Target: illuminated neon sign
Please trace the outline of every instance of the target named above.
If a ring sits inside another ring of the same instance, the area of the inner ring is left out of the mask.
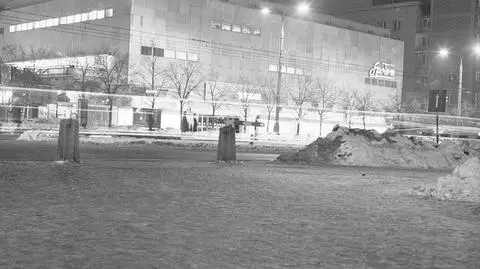
[[[374,66],[369,72],[369,78],[395,80],[395,67],[394,65],[380,62],[376,62]]]

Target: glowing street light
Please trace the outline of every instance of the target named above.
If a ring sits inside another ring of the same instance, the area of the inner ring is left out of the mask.
[[[279,131],[280,125],[279,127],[280,104],[281,83],[282,71],[282,59],[283,51],[285,36],[285,18],[287,14],[287,10],[281,10],[280,13],[281,19],[280,42],[279,55],[278,60],[279,62],[277,68],[277,83],[276,102],[275,121],[274,128],[274,132],[279,135]],[[300,3],[297,7],[297,13],[300,15],[305,15],[310,12],[310,5],[307,3]],[[267,7],[261,9],[261,13],[264,15],[267,15],[271,13],[271,10]]]
[[[297,7],[297,9],[298,13],[303,14],[308,13],[310,10],[310,5],[306,3],[300,3]]]
[[[444,48],[440,49],[438,53],[441,57],[445,58],[446,57],[450,54],[450,51],[448,49]]]
[[[478,44],[474,46],[473,50],[475,54],[475,55],[480,56],[480,44]]]
[[[271,13],[271,11],[268,7],[264,7],[266,8],[261,9],[261,13],[265,15],[267,15]]]

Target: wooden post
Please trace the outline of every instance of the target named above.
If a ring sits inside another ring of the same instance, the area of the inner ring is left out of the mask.
[[[227,126],[220,128],[219,135],[219,139],[217,155],[217,161],[236,161],[236,156],[235,133],[235,129],[232,125],[227,125]]]
[[[60,121],[58,142],[57,155],[57,161],[69,161],[78,162],[80,161],[79,146],[79,123],[77,119],[63,119]]]

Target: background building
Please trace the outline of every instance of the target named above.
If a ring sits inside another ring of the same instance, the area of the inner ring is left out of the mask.
[[[277,76],[282,18],[279,14],[262,14],[259,10],[267,4],[258,2],[247,4],[241,1],[231,2],[209,0],[169,1],[164,0],[152,1],[109,0],[100,2],[93,1],[62,1],[58,0],[5,12],[0,22],[5,29],[3,44],[15,45],[35,51],[41,48],[49,52],[48,58],[76,57],[80,55],[100,55],[114,50],[128,55],[128,83],[137,87],[134,92],[140,95],[145,91],[145,82],[141,77],[147,73],[145,66],[153,59],[158,59],[161,67],[186,63],[198,64],[203,78],[202,86],[191,98],[199,101],[191,104],[191,110],[197,113],[210,114],[208,104],[202,103],[207,97],[206,90],[211,83],[218,82],[229,88],[228,102],[242,102],[241,92],[242,82],[246,79],[258,90],[261,80],[275,80]],[[283,105],[295,105],[293,96],[299,91],[299,84],[307,79],[328,81],[338,93],[336,108],[342,108],[340,93],[347,91],[372,95],[371,110],[383,110],[402,91],[404,78],[403,42],[390,38],[389,30],[327,15],[313,14],[301,18],[288,11],[283,23],[285,36],[282,63],[282,74],[281,101]],[[154,108],[163,110],[162,119],[163,127],[178,128],[178,112],[170,105],[175,98],[175,92],[170,88]],[[242,109],[225,106],[218,114],[230,114],[243,115]],[[149,107],[142,98],[133,101],[132,107]],[[251,107],[250,120],[266,112]],[[295,118],[293,110],[286,109],[281,112],[283,118]],[[264,101],[260,93],[256,93],[252,99],[259,103]],[[211,74],[218,74],[213,81]],[[316,124],[312,129],[319,129]],[[57,66],[43,68],[59,68]]]

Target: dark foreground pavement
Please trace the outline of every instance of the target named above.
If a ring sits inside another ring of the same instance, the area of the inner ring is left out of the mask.
[[[217,164],[213,162],[181,161],[99,161],[90,160],[78,165],[61,165],[48,162],[0,161],[0,268],[50,269],[81,268],[122,269],[142,268],[175,269],[255,269],[259,268],[338,269],[394,268],[417,269],[480,269],[480,206],[466,203],[426,200],[409,194],[409,189],[423,183],[431,183],[444,173],[429,171],[416,172],[405,170],[275,165],[255,162],[238,165]]]
[[[175,160],[184,161],[188,160],[193,161],[216,161],[216,152],[212,151],[196,149],[178,149],[165,147],[153,144],[133,145],[109,144],[104,144],[100,145],[88,143],[82,143],[80,149],[80,156],[81,160]],[[54,161],[56,157],[56,149],[56,143],[34,142],[19,141],[11,140],[0,140],[0,160],[46,161]],[[273,161],[278,155],[273,154],[251,153],[240,153],[237,154],[237,161]]]

